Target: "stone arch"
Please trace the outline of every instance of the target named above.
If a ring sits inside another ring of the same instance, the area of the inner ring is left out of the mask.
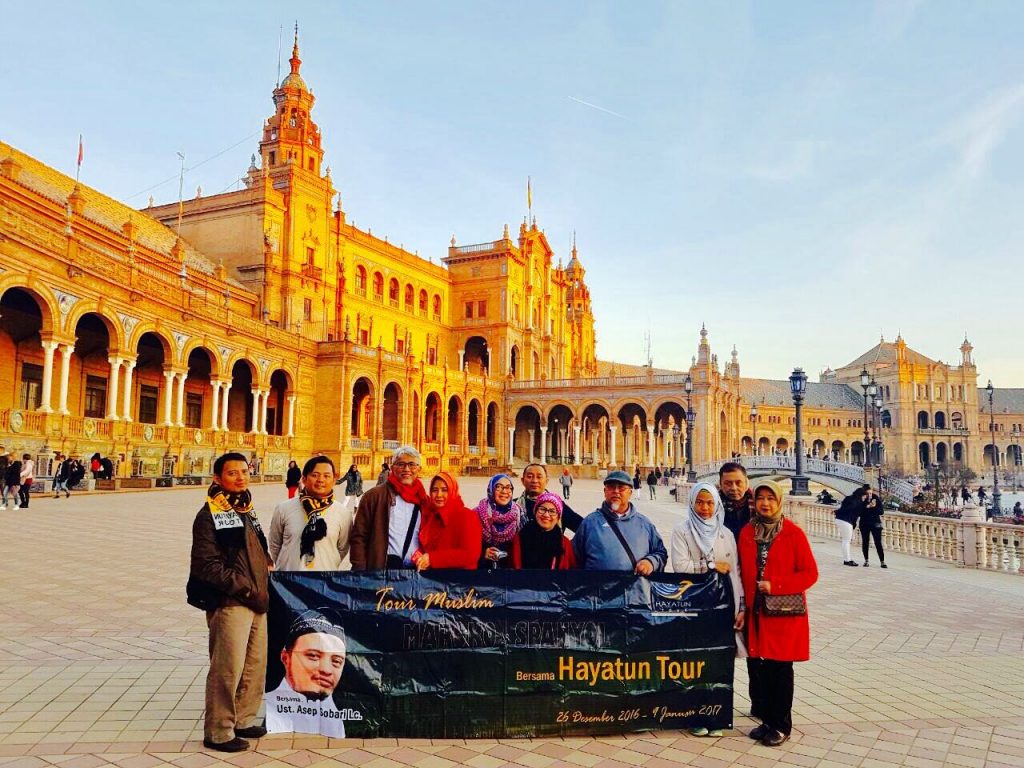
[[[881,411],[881,428],[892,428],[892,417],[890,411],[887,409]]]
[[[482,409],[480,401],[475,397],[469,400],[467,407],[467,425],[466,442],[467,446],[480,447],[481,428],[482,416]]]
[[[440,294],[434,294],[433,298],[432,303],[433,314],[437,317],[441,317],[442,305],[442,300]]]
[[[962,463],[964,460],[964,455],[963,444],[960,442],[955,442],[952,447],[953,461],[955,462]]]
[[[513,344],[510,351],[510,361],[509,374],[514,378],[518,378],[520,375],[519,369],[521,366],[520,358],[521,356],[518,345]]]
[[[0,354],[6,363],[5,369],[9,371],[7,385],[0,389],[0,408],[17,408],[34,409],[52,404],[43,402],[44,354],[42,343],[44,334],[49,337],[53,334],[44,330],[46,307],[32,292],[19,287],[6,289],[0,297]]]
[[[57,301],[51,292],[44,286],[34,284],[24,273],[7,273],[0,278],[0,301],[12,290],[23,292],[36,304],[41,320],[39,329],[41,334],[52,335],[61,331],[56,320],[59,314]]]
[[[846,450],[845,445],[842,440],[834,440],[831,445],[830,450],[832,457],[839,461],[846,461],[845,451]]]
[[[523,404],[517,410],[514,417],[514,425],[515,429],[513,439],[514,457],[521,459],[525,462],[532,462],[539,458],[540,448],[540,434],[541,418],[539,409],[533,404]]]
[[[962,413],[960,412],[951,412],[951,428],[955,430],[960,430],[966,427],[965,425]]]
[[[415,289],[411,283],[406,283],[404,290],[404,300],[403,307],[406,312],[413,313],[415,310]]]
[[[441,436],[441,411],[442,403],[440,394],[435,391],[430,391],[424,402],[424,425],[423,438],[424,442],[436,444],[440,442]]]
[[[562,463],[566,463],[567,458],[572,452],[570,448],[571,436],[571,427],[575,417],[573,407],[563,403],[558,403],[549,408],[546,422],[548,427],[546,452],[549,462],[553,459]]]
[[[464,404],[462,398],[457,394],[453,394],[449,396],[447,406],[447,433],[449,445],[463,445],[462,422],[462,417]]]
[[[610,433],[608,428],[610,424],[610,407],[603,401],[591,401],[580,406],[579,410],[582,429],[581,437],[583,444],[582,458],[584,462],[600,465],[607,464],[610,460]]]
[[[234,352],[225,364],[224,370],[232,372],[232,376],[237,365],[240,363],[248,367],[251,379],[254,387],[259,381],[259,370],[257,364],[247,357],[245,352]]]
[[[259,381],[259,371],[255,364],[242,355],[236,355],[230,367],[230,386],[227,392],[228,400],[228,424],[229,430],[242,432],[249,431],[251,425],[254,405],[252,391]]]
[[[277,367],[272,371],[268,381],[267,390],[266,423],[265,428],[268,434],[275,435],[285,435],[287,427],[288,405],[287,398],[289,393],[294,391],[294,384],[288,371],[282,367]]]
[[[403,412],[403,391],[401,385],[394,381],[390,381],[384,387],[382,399],[382,439],[390,441],[400,441]]]
[[[425,316],[428,312],[428,292],[424,289],[420,289],[418,296],[418,309],[421,315]]]
[[[812,444],[812,456],[819,458],[824,458],[826,451],[826,445],[824,441],[820,439],[815,439]]]
[[[635,399],[627,399],[616,405],[614,412],[621,429],[623,450],[621,456],[621,460],[625,466],[646,465],[647,461],[648,434],[647,429],[649,418],[646,407]]]
[[[937,411],[934,415],[934,427],[937,429],[947,429],[946,416],[944,411]]]
[[[464,369],[471,373],[483,375],[490,367],[489,350],[487,338],[477,335],[468,338],[465,343],[463,351],[463,355]]]
[[[229,371],[230,367],[224,365],[217,351],[212,347],[201,339],[190,339],[184,346],[182,350],[181,357],[183,364],[186,364],[191,355],[198,349],[204,351],[209,359],[210,364],[211,376],[221,376],[224,371]],[[171,344],[166,338],[163,331],[157,329],[154,325],[148,332],[154,333],[166,344],[167,348],[171,348]],[[137,331],[136,336],[142,337]]]
[[[931,465],[931,445],[927,442],[921,442],[918,447],[918,457],[920,468],[927,470]]]
[[[376,388],[372,378],[366,375],[360,375],[352,382],[352,396],[350,418],[349,433],[352,438],[367,440],[372,439],[374,424],[374,405]]]
[[[486,445],[489,448],[496,448],[497,432],[497,427],[499,415],[499,407],[497,401],[492,401],[487,405],[486,414],[486,431],[485,429]]]
[[[928,429],[930,426],[930,419],[929,415],[927,411],[922,410],[917,413],[917,425],[918,429]]]
[[[373,298],[383,300],[384,286],[385,281],[382,273],[378,269],[372,273],[372,284]]]
[[[776,451],[782,454],[788,454],[790,446],[789,441],[785,438],[781,437],[776,439],[775,446]]]
[[[763,436],[758,439],[758,455],[770,455],[771,451],[771,440],[767,437]]]
[[[85,315],[92,315],[98,318],[106,327],[110,340],[110,353],[119,353],[126,348],[123,328],[119,319],[112,318],[101,309],[99,302],[79,300],[72,308],[67,317],[65,326],[69,336],[73,337],[79,322]]]
[[[357,293],[365,297],[368,289],[368,272],[366,267],[361,264],[356,264],[354,270],[354,275],[355,289]]]
[[[940,440],[935,446],[935,461],[940,465],[945,465],[948,460],[948,449],[946,443]]]
[[[753,439],[748,435],[742,436],[741,442],[740,453],[744,455],[751,455],[753,451]]]
[[[391,306],[397,307],[400,300],[400,284],[398,279],[392,276],[388,281],[388,298]]]

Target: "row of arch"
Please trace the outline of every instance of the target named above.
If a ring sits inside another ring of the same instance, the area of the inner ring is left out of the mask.
[[[360,376],[354,381],[351,391],[351,410],[349,416],[349,437],[356,441],[371,441],[370,446],[378,439],[390,443],[411,443],[422,449],[428,445],[445,446],[453,445],[467,453],[471,447],[496,449],[500,409],[497,401],[491,400],[485,404],[481,398],[471,396],[465,399],[459,394],[449,395],[446,401],[438,391],[431,389],[423,397],[421,409],[420,391],[407,391],[396,381],[388,381],[380,391],[380,400],[377,399],[377,387],[369,376]]]
[[[928,411],[920,410],[917,415],[917,425],[919,429],[927,429],[931,428],[940,429],[950,429],[959,430],[966,427],[962,412],[951,412],[948,424],[945,411],[936,411],[931,417]]]
[[[252,431],[281,435],[290,431],[293,413],[294,375],[284,367],[267,365],[265,371],[242,352],[232,352],[226,358],[198,339],[175,338],[176,345],[156,325],[139,320],[127,331],[120,318],[114,320],[94,302],[76,301],[58,332],[54,309],[44,291],[21,287],[4,289],[0,297],[0,354],[16,364],[10,388],[0,388],[0,408],[37,409],[87,417],[237,431]]]
[[[400,281],[394,276],[386,281],[388,302],[394,308],[403,307],[406,312],[413,313],[417,308],[422,316],[427,316],[429,306],[434,316],[439,317],[442,312],[442,298],[439,293],[429,294],[427,290],[422,288],[417,292],[412,283],[407,282],[403,290]],[[368,296],[368,285],[372,286],[372,298],[383,302],[385,291],[385,276],[380,270],[374,270],[371,274],[365,266],[358,263],[355,267],[355,291],[362,296]]]

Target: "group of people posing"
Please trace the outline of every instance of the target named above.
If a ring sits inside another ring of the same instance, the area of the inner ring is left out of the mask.
[[[217,459],[207,501],[194,520],[188,602],[206,611],[210,635],[210,669],[206,687],[205,746],[224,752],[247,749],[247,739],[264,735],[267,729],[258,719],[266,669],[266,614],[269,603],[269,570],[340,570],[348,560],[353,571],[386,569],[582,569],[626,571],[645,576],[669,567],[669,552],[653,523],[632,503],[633,478],[624,471],[612,471],[603,480],[604,503],[585,518],[570,508],[558,494],[548,492],[545,466],[530,464],[522,472],[523,491],[517,495],[512,475],[498,474],[488,480],[486,496],[471,508],[463,500],[456,477],[444,471],[433,474],[426,486],[420,481],[421,457],[413,446],[396,449],[385,482],[363,493],[356,506],[334,496],[338,478],[332,460],[320,455],[305,462],[295,497],[276,505],[267,535],[261,530],[248,489],[248,465],[243,455],[230,453]],[[795,615],[771,615],[764,610],[765,595],[801,595],[817,580],[817,569],[803,530],[782,516],[783,491],[775,482],[760,481],[751,489],[743,466],[730,462],[722,467],[719,486],[700,482],[689,490],[689,507],[671,535],[672,567],[676,572],[705,573],[714,569],[731,580],[740,655],[747,655],[752,714],[763,722],[750,735],[773,747],[790,738],[794,662],[809,658],[809,635],[806,611]],[[697,728],[696,735],[723,735]]]
[[[881,518],[884,513],[881,497],[866,483],[858,490],[845,497],[835,513],[837,527],[839,531],[844,566],[858,567],[858,563],[851,558],[851,542],[854,530],[860,525],[864,568],[869,566],[869,543],[873,538],[881,568],[886,568],[883,544],[883,524]]]

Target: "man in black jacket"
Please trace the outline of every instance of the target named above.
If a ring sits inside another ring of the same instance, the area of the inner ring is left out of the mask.
[[[738,541],[741,529],[751,519],[753,508],[753,497],[750,491],[748,475],[743,465],[737,462],[725,462],[720,469],[718,485],[725,512],[724,523]]]

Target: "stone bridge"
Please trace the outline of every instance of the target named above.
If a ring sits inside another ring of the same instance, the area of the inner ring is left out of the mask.
[[[804,475],[818,483],[845,496],[867,482],[864,468],[856,465],[816,458],[804,459]],[[782,476],[791,477],[796,474],[796,457],[787,455],[770,455],[768,456],[744,456],[734,460],[746,467],[749,477],[769,477]],[[724,462],[716,461],[693,466],[698,480],[705,481],[717,479],[719,469]]]

